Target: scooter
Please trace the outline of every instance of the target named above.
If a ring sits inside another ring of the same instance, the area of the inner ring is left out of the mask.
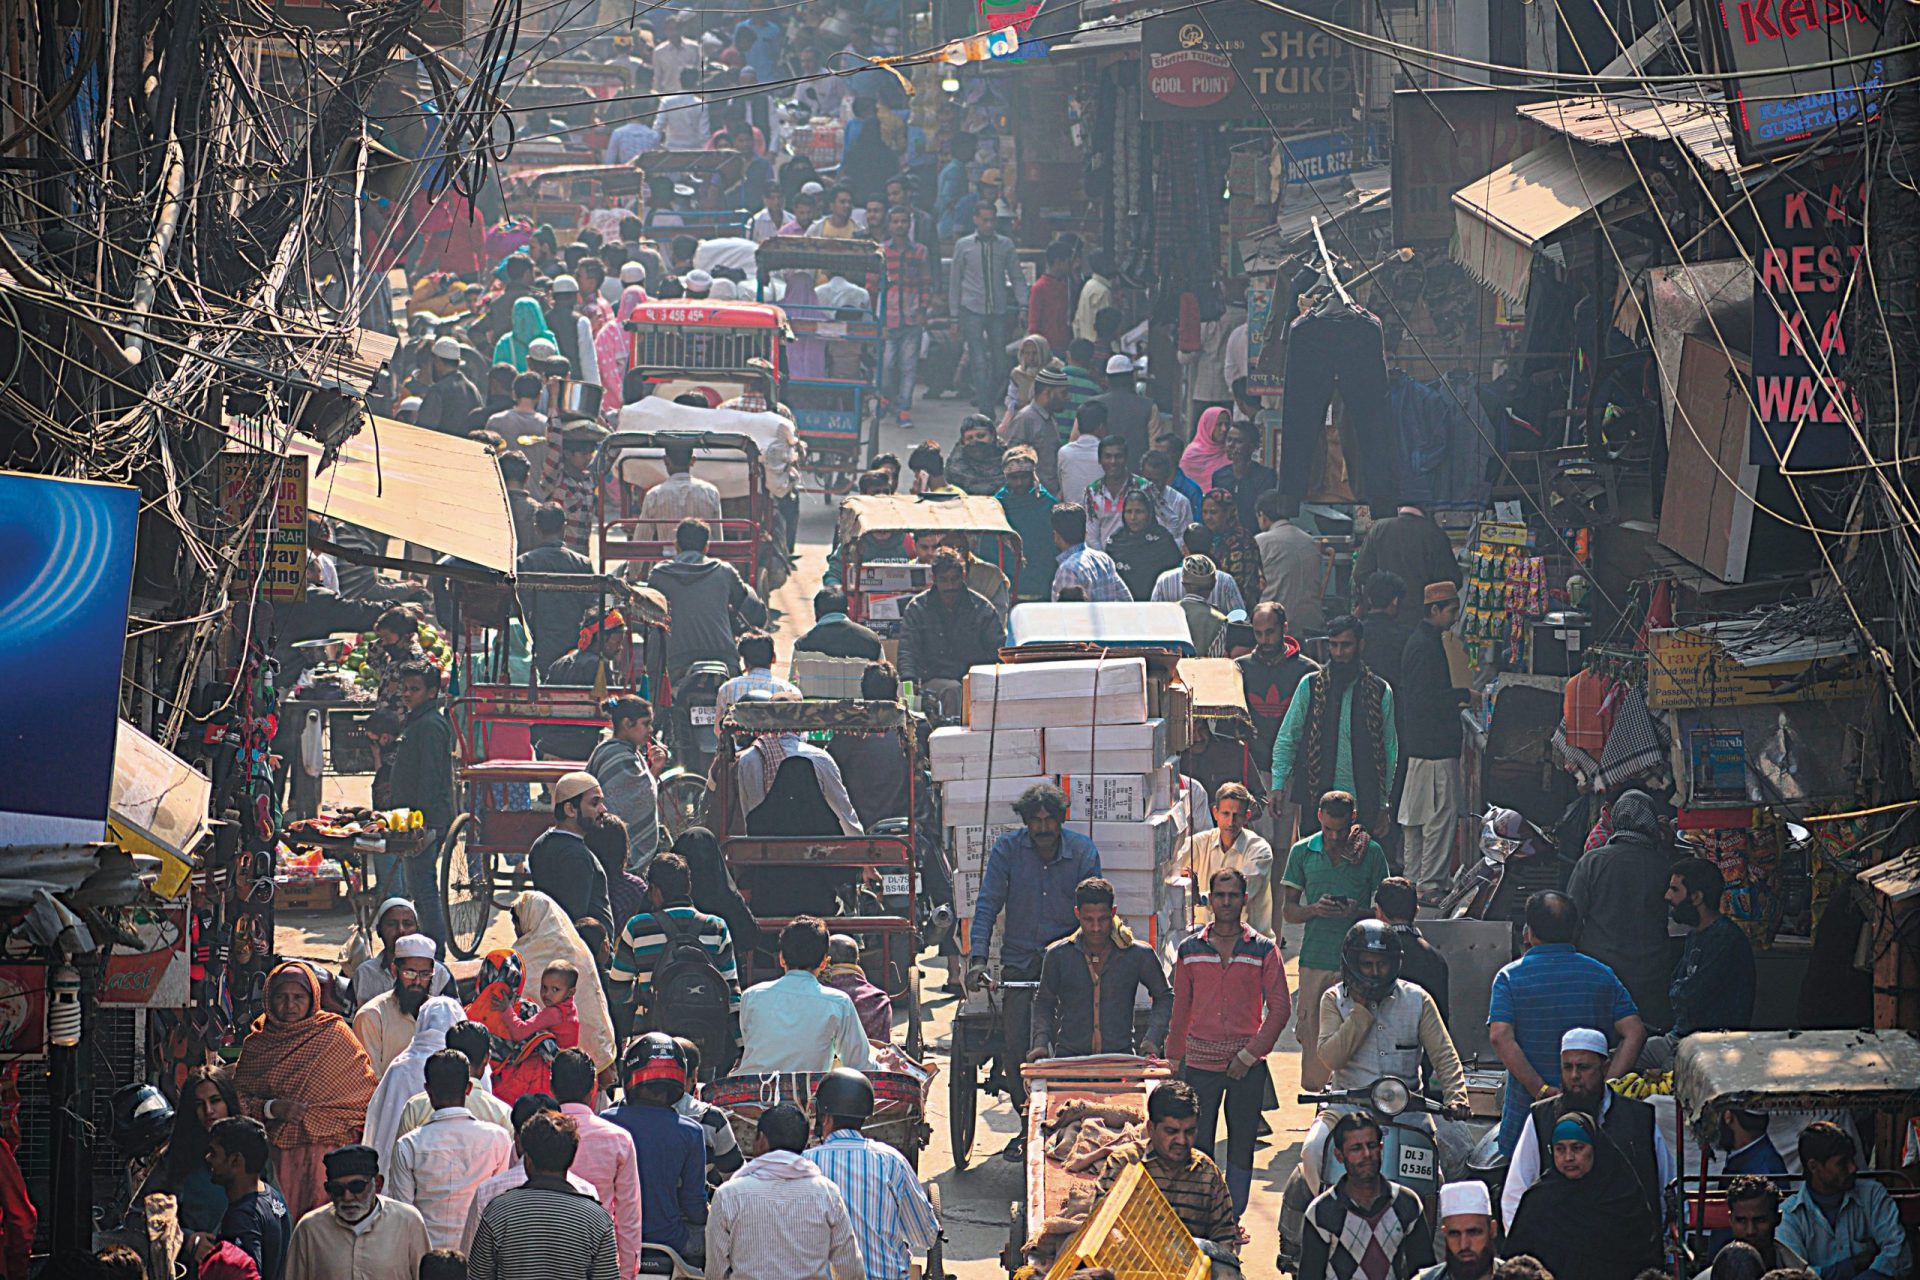
[[[1537,888],[1557,887],[1561,869],[1556,865],[1553,839],[1517,811],[1490,806],[1482,820],[1479,861],[1463,866],[1438,908],[1439,919],[1493,919],[1516,918],[1528,895]],[[1541,873],[1553,883],[1534,883],[1542,878]]]
[[[1302,1146],[1301,1157],[1284,1188],[1279,1224],[1279,1269],[1291,1273],[1298,1271],[1306,1208],[1314,1197],[1344,1176],[1345,1170],[1328,1137],[1338,1115],[1365,1109],[1382,1127],[1382,1176],[1417,1192],[1426,1208],[1429,1221],[1437,1220],[1438,1192],[1442,1177],[1432,1119],[1427,1116],[1444,1114],[1446,1108],[1422,1095],[1398,1077],[1384,1076],[1362,1088],[1299,1094],[1299,1102],[1319,1104],[1324,1125],[1317,1123]]]
[[[716,707],[718,689],[732,676],[727,664],[715,660],[692,663],[685,677],[673,690],[673,708],[676,736],[675,747],[678,763],[689,772],[704,777],[708,772],[719,744]]]

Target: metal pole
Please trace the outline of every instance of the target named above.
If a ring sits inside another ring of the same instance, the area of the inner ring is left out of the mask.
[[[70,1250],[93,1251],[94,1127],[92,1123],[94,1085],[92,1063],[94,1053],[96,962],[90,955],[74,960],[80,975],[81,1035],[76,1047],[49,1047],[49,1061],[51,1246],[55,1256]]]

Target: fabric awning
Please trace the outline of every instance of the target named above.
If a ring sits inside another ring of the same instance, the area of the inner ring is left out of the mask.
[[[1457,231],[1453,252],[1454,259],[1493,290],[1515,302],[1524,304],[1534,258],[1554,235],[1638,182],[1635,169],[1627,161],[1583,147],[1577,152],[1565,138],[1556,138],[1452,194]]]
[[[504,575],[512,575],[516,550],[511,512],[497,465],[486,444],[376,416],[344,445],[332,465],[309,476],[310,511],[344,521],[454,557]],[[321,444],[296,437],[290,448],[319,462]]]

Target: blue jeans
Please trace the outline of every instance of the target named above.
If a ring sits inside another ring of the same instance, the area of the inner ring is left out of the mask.
[[[922,340],[923,325],[905,325],[887,330],[881,370],[880,392],[882,399],[896,411],[911,411]]]
[[[438,857],[445,832],[429,830],[423,851],[400,858],[403,879],[416,911],[421,931],[445,948],[449,931],[438,884]]]
[[[972,352],[972,371],[974,387],[974,402],[977,409],[997,422],[1004,404],[1007,372],[1004,366],[1005,322],[1003,317],[962,311],[960,315],[962,335]]]

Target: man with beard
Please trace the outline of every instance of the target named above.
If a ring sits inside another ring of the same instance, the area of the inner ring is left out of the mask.
[[[1385,1280],[1389,1277],[1409,1277],[1433,1259],[1432,1233],[1417,1192],[1382,1177],[1383,1133],[1379,1122],[1364,1111],[1344,1115],[1335,1125],[1331,1140],[1346,1170],[1338,1182],[1320,1193],[1306,1210],[1298,1280],[1346,1280],[1351,1277]]]
[[[1299,682],[1273,743],[1272,788],[1298,804],[1302,834],[1308,833],[1308,822],[1318,822],[1310,803],[1328,791],[1344,791],[1356,797],[1358,819],[1377,839],[1385,839],[1392,820],[1388,806],[1399,753],[1393,692],[1359,657],[1365,626],[1351,615],[1335,619],[1328,627],[1328,667],[1306,674]]]
[[[395,985],[360,1007],[353,1017],[352,1030],[366,1050],[376,1077],[410,1044],[415,1034],[417,1016],[432,992],[436,966],[434,941],[422,933],[400,935],[393,944]]]
[[[412,1280],[431,1245],[422,1216],[412,1205],[384,1196],[385,1181],[379,1171],[377,1154],[371,1147],[357,1144],[334,1149],[324,1156],[329,1204],[306,1214],[293,1226],[284,1273],[285,1280],[329,1280],[333,1277],[352,1276],[359,1280]]]
[[[528,861],[533,888],[550,896],[572,922],[588,917],[601,921],[609,937],[617,935],[604,866],[586,844],[585,835],[605,820],[607,809],[601,785],[592,773],[577,771],[564,774],[551,788],[554,822],[529,848]]]
[[[418,914],[412,902],[395,896],[384,901],[375,914],[373,930],[380,946],[379,952],[361,963],[353,972],[353,992],[356,1005],[363,1006],[394,986],[395,945],[400,938],[420,933]],[[442,994],[453,981],[453,976],[443,963],[435,961],[431,994]]]
[[[1417,1274],[1413,1280],[1484,1280],[1494,1269],[1499,1243],[1499,1228],[1492,1215],[1489,1190],[1478,1180],[1444,1184],[1440,1189],[1438,1210],[1442,1261]]]
[[[1281,603],[1270,601],[1255,605],[1250,621],[1254,645],[1253,652],[1234,660],[1242,678],[1244,695],[1256,732],[1252,763],[1269,795],[1265,816],[1253,825],[1274,847],[1292,847],[1298,811],[1285,796],[1271,794],[1271,765],[1275,739],[1288,711],[1294,694],[1303,679],[1319,665],[1304,655],[1300,641],[1287,634],[1289,615]]]
[[[1513,1151],[1501,1199],[1503,1220],[1511,1222],[1525,1192],[1552,1163],[1550,1137],[1559,1118],[1573,1112],[1598,1117],[1603,1132],[1618,1146],[1635,1173],[1655,1215],[1664,1216],[1664,1188],[1676,1177],[1673,1157],[1656,1125],[1654,1110],[1647,1102],[1618,1094],[1606,1086],[1609,1052],[1606,1035],[1592,1028],[1577,1027],[1563,1034],[1560,1057],[1561,1083],[1559,1092],[1542,1098],[1532,1105]]]
[[[1781,1220],[1781,1195],[1776,1185],[1768,1178],[1750,1173],[1735,1176],[1727,1188],[1726,1197],[1731,1233],[1716,1246],[1710,1241],[1713,1255],[1728,1243],[1742,1243],[1754,1249],[1767,1270],[1806,1269],[1805,1259],[1777,1238],[1776,1232]],[[1696,1273],[1696,1280],[1714,1274],[1710,1259],[1708,1266]]]
[[[1755,989],[1755,969],[1751,943],[1744,931],[1718,909],[1726,886],[1718,865],[1704,858],[1687,858],[1671,865],[1665,899],[1671,919],[1689,930],[1683,953],[1674,970],[1668,993],[1672,1008],[1672,1030],[1664,1036],[1650,1036],[1639,1062],[1644,1069],[1659,1072],[1670,1069],[1679,1039],[1696,1031],[1745,1029],[1750,1025]],[[1763,1168],[1736,1169],[1732,1172],[1784,1172],[1784,1165],[1778,1170]]]

